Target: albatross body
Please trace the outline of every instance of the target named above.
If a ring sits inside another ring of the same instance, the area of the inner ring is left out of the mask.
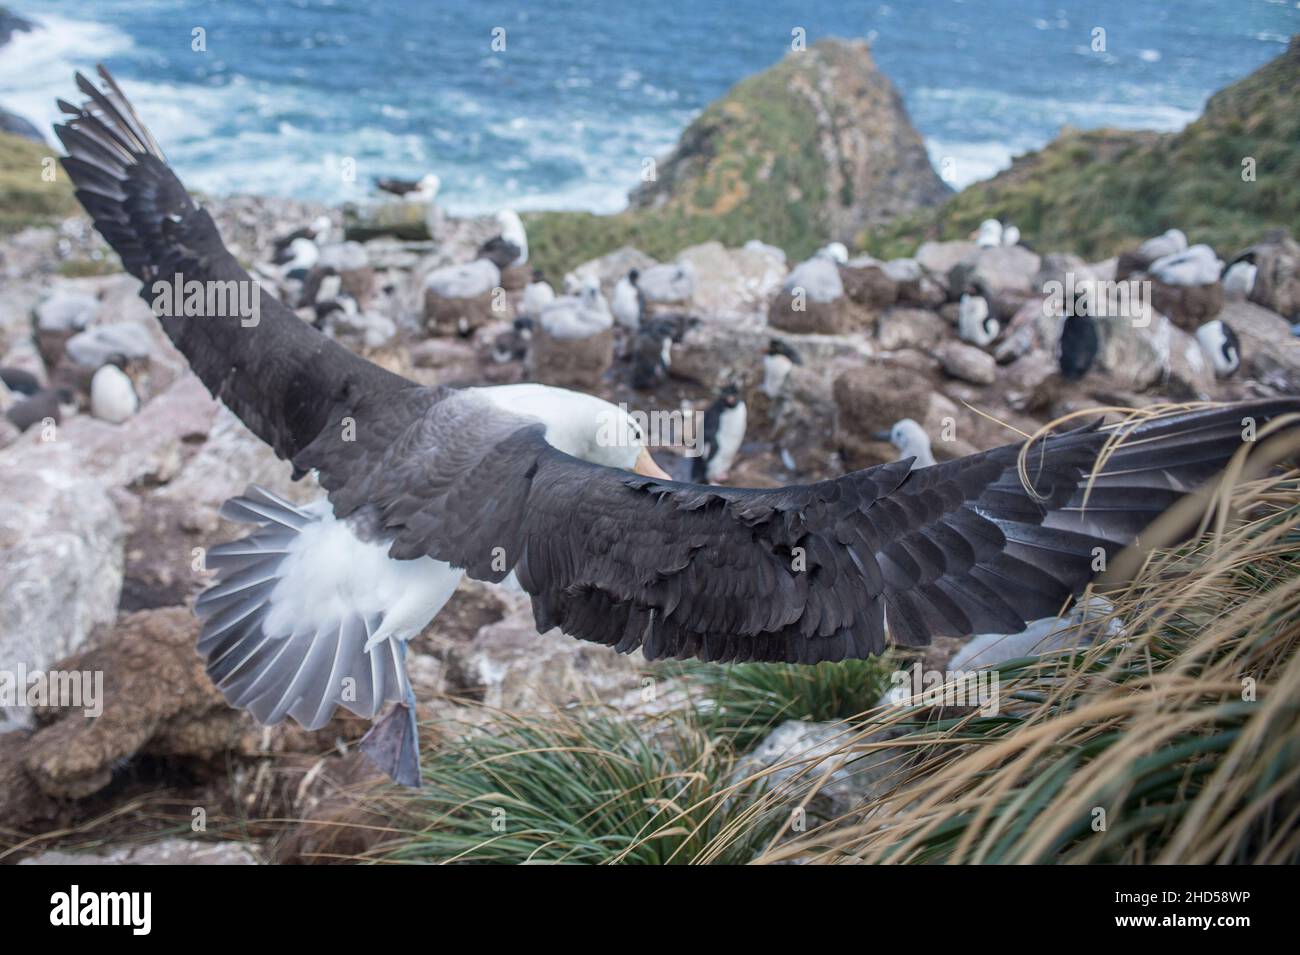
[[[1114,556],[1184,494],[1216,475],[1243,443],[1240,419],[1248,413],[1259,425],[1300,408],[1296,399],[1270,399],[1143,420],[1093,470],[1116,427],[1083,429],[1042,439],[1032,447],[1024,486],[1018,444],[915,470],[906,459],[818,483],[771,489],[708,487],[671,481],[653,464],[636,424],[597,398],[534,385],[460,389],[419,385],[365,360],[323,335],[263,290],[257,324],[226,316],[162,316],[159,323],[205,385],[300,475],[314,470],[328,497],[300,508],[253,489],[226,504],[225,514],[254,523],[253,535],[208,551],[219,578],[196,605],[204,621],[198,646],[212,678],[230,701],[269,723],[291,716],[309,726],[322,726],[339,705],[373,719],[389,701],[399,704],[367,734],[367,752],[399,782],[419,783],[414,700],[405,671],[405,643],[439,611],[462,575],[498,583],[513,573],[531,600],[536,625],[644,656],[813,663],[881,653],[888,639],[914,647],[936,636],[1019,632],[1027,621],[1058,614],[1092,579],[1097,547]],[[150,300],[154,281],[176,275],[200,282],[251,281],[224,245],[211,218],[188,194],[112,78],[101,69],[104,90],[78,76],[86,103],[60,105],[69,118],[56,129],[70,156],[63,161],[78,198]]]

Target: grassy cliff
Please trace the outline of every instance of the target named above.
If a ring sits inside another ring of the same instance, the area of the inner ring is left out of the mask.
[[[804,257],[832,238],[852,239],[864,223],[877,222],[942,201],[949,192],[930,167],[921,138],[912,127],[897,92],[875,66],[866,43],[825,39],[742,81],[706,109],[684,131],[675,150],[656,164],[656,177],[633,192],[629,211],[609,216],[568,213],[541,213],[528,217],[531,257],[550,274],[556,274],[628,242],[657,258],[670,258],[684,247],[712,239],[736,246],[755,238],[781,247],[794,258]]]
[[[0,133],[0,235],[7,235],[27,227],[53,224],[77,210],[71,186],[61,167],[55,166],[55,180],[49,183],[42,178],[43,160],[57,154],[48,147],[14,135]]]
[[[988,216],[1013,220],[1028,243],[1042,250],[1063,249],[1099,259],[1173,226],[1183,229],[1193,239],[1229,253],[1253,241],[1269,227],[1296,228],[1300,216],[1300,38],[1294,37],[1286,53],[1210,98],[1202,117],[1175,135],[1105,130],[1085,132],[1067,131],[1042,150],[1018,158],[1009,169],[990,180],[970,186],[937,209],[916,214],[862,235],[859,244],[878,256],[910,255],[924,238],[963,238]],[[1243,179],[1243,160],[1253,160],[1254,180]]]

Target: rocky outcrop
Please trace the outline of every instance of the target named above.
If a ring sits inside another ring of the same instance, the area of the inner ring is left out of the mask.
[[[911,125],[899,94],[875,65],[866,42],[827,39],[790,54],[769,70],[744,80],[703,112],[684,132],[674,152],[658,164],[656,179],[636,189],[630,200],[637,209],[663,209],[720,217],[795,215],[813,218],[802,230],[805,235],[850,242],[865,228],[942,201],[950,192],[931,168],[922,138]],[[760,238],[788,246],[779,223]]]
[[[788,720],[772,731],[756,748],[737,763],[731,782],[742,786],[749,777],[761,776],[764,785],[777,791],[793,805],[802,807],[804,815],[792,820],[794,831],[803,831],[805,825],[836,820],[854,808],[885,794],[900,777],[906,762],[907,750],[881,746],[899,731],[881,731],[871,735],[848,723],[822,723]]]
[[[22,742],[18,758],[27,776],[45,795],[81,799],[107,787],[117,769],[143,756],[174,758],[199,767],[212,760],[214,772],[230,754],[252,757],[278,752],[316,752],[328,748],[345,723],[355,728],[344,735],[359,735],[360,721],[343,719],[313,735],[290,722],[264,730],[246,713],[230,708],[205,674],[203,659],[193,651],[199,624],[190,609],[178,607],[144,611],[124,617],[112,633],[88,649],[58,662],[60,671],[103,673],[101,709],[96,719],[86,719],[80,707],[43,706],[36,710],[37,730]]]
[[[22,860],[20,865],[218,865],[258,865],[260,860],[249,847],[235,842],[213,842],[194,839],[171,838],[149,843],[117,846],[94,852],[73,852],[58,850],[49,850]]]
[[[0,6],[0,48],[5,45],[13,38],[13,34],[19,32],[29,32],[34,29],[34,24],[4,7]]]
[[[0,602],[0,669],[43,668],[77,650],[96,627],[112,622],[116,614],[123,576],[123,546],[125,530],[112,501],[99,483],[72,470],[24,466],[8,461],[0,462],[0,485],[6,489],[0,501],[0,575],[5,597]]]

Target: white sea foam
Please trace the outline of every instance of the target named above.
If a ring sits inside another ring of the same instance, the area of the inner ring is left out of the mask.
[[[96,62],[131,49],[131,38],[116,28],[105,24],[76,21],[53,15],[36,14],[28,17],[38,29],[15,33],[0,55],[0,101],[8,110],[34,122],[50,142],[54,139],[49,126],[62,115],[55,104],[56,97],[71,98],[76,88],[70,89],[70,79],[76,70],[92,70]]]

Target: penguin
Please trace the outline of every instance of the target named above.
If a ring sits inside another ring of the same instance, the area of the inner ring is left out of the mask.
[[[646,309],[646,302],[644,294],[638,286],[639,271],[633,268],[616,284],[612,294],[611,309],[618,325],[630,331],[638,329],[645,317]]]
[[[988,300],[973,288],[961,295],[958,316],[958,325],[959,337],[964,341],[982,348],[987,346],[995,340],[1000,330],[1000,323],[990,315]]]
[[[1085,376],[1095,361],[1100,347],[1099,335],[1095,322],[1090,316],[1072,311],[1064,320],[1057,350],[1057,360],[1060,373],[1066,380],[1077,381]]]
[[[638,390],[649,390],[665,378],[671,365],[671,346],[673,342],[673,328],[671,323],[662,321],[652,321],[644,323],[637,332],[631,350],[632,369],[631,380],[632,387]]]
[[[1221,281],[1225,297],[1232,299],[1247,300],[1253,291],[1258,272],[1254,252],[1246,252],[1235,259],[1225,268]]]
[[[499,333],[494,340],[492,354],[493,360],[500,365],[512,361],[521,361],[526,358],[533,331],[534,321],[529,315],[516,317],[510,330]]]
[[[90,394],[90,409],[93,416],[102,420],[115,424],[121,424],[135,414],[139,406],[139,400],[130,377],[116,364],[110,363],[102,366],[95,373],[91,381]]]
[[[706,411],[704,416],[701,454],[693,460],[693,480],[698,483],[717,483],[728,479],[730,470],[742,445],[747,425],[747,409],[737,387],[732,383],[723,388],[719,395]]]
[[[790,372],[795,365],[802,365],[802,360],[796,351],[779,338],[771,338],[763,361],[764,373],[762,391],[769,399],[774,400],[778,397]]]
[[[73,389],[65,386],[44,388],[8,409],[5,416],[21,431],[26,431],[29,427],[50,418],[57,424],[62,422],[63,418],[73,416],[78,411],[76,395]]]
[[[8,389],[17,395],[30,396],[36,394],[41,388],[40,381],[31,373],[23,369],[10,367],[0,368],[0,379]]]
[[[1228,377],[1237,371],[1241,363],[1241,352],[1239,339],[1231,327],[1221,320],[1214,320],[1201,325],[1196,332],[1196,337],[1209,359],[1217,377],[1222,378]]]
[[[546,307],[555,301],[556,297],[555,291],[545,279],[541,269],[533,268],[531,280],[524,290],[522,300],[522,314],[534,319],[539,316]]]

